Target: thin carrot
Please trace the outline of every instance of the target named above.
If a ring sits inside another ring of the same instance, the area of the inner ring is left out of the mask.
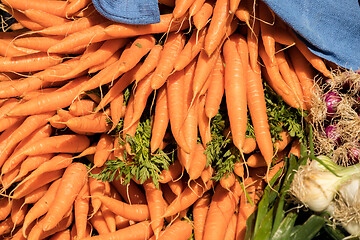
[[[48,54],[44,52],[40,52],[38,53],[34,53],[18,56],[10,57],[6,57],[0,58],[0,71],[4,72],[8,71],[19,72],[26,72],[37,71],[42,70],[60,63],[62,59],[61,55],[55,54]]]
[[[24,11],[24,13],[28,18],[36,23],[37,23],[44,27],[49,27],[63,24],[70,21],[71,20],[65,19],[67,18],[57,16],[53,14],[37,9],[28,9]]]
[[[37,202],[40,198],[44,196],[48,189],[50,185],[51,184],[47,184],[35,190],[24,197],[24,203],[22,204],[33,204]]]
[[[77,0],[75,1],[70,1],[72,2],[68,4],[65,9],[65,14],[68,18],[69,17],[73,15],[77,12],[84,8],[92,2],[89,0]]]
[[[275,151],[280,151],[284,150],[289,143],[291,142],[292,138],[289,133],[288,131],[284,130],[279,133],[280,139],[275,141],[274,145]]]
[[[193,19],[194,25],[198,31],[202,29],[208,24],[211,17],[212,16],[214,7],[214,3],[210,1],[206,1],[199,10],[195,15],[194,13]]]
[[[190,5],[189,12],[189,19],[191,19],[191,17],[192,17],[200,10],[202,6],[205,2],[207,0],[195,0],[191,6]]]
[[[125,114],[126,106],[124,103],[124,97],[123,93],[121,93],[110,102],[110,115],[112,123],[112,127],[110,128],[109,132],[113,131],[118,125],[118,122],[119,124],[121,118],[123,118]]]
[[[138,35],[152,34],[170,32],[178,31],[183,29],[187,29],[189,27],[189,23],[186,20],[185,22],[186,16],[179,19],[174,19],[172,13],[167,14],[160,14],[160,23],[149,24],[140,26],[138,25],[132,25],[120,23],[115,23],[111,25],[105,29],[105,33],[110,36],[114,38],[122,38],[140,36]]]
[[[301,144],[300,140],[297,138],[296,137],[292,143],[291,142],[291,147],[288,154],[288,156],[289,158],[291,154],[295,155],[296,157],[300,158],[300,154]]]
[[[271,62],[274,63],[275,61],[275,40],[273,37],[274,34],[271,32],[275,29],[271,26],[274,24],[275,19],[274,14],[268,6],[263,2],[259,2],[259,16],[261,20],[260,22],[260,26],[261,36],[265,51],[269,57]]]
[[[250,11],[248,10],[248,6],[244,6],[245,16],[246,14],[245,18],[247,19],[247,14],[251,14],[252,13],[254,17],[249,19],[250,20],[247,25],[248,25],[247,32],[247,40],[249,52],[250,62],[250,64],[254,72],[259,73],[260,73],[260,69],[258,63],[258,57],[259,53],[258,51],[260,32],[260,21],[254,18],[258,15],[258,8],[255,9],[255,11]],[[252,2],[250,1],[245,1],[248,2]],[[241,7],[242,3],[240,3]]]
[[[195,152],[193,156],[193,161],[191,161],[190,165],[187,171],[189,175],[189,178],[190,180],[199,178],[204,170],[207,162],[207,157],[205,153],[205,149],[202,143],[197,143],[195,148],[194,150]]]
[[[109,58],[104,62],[101,63],[97,65],[93,66],[88,69],[88,73],[90,74],[95,73],[102,70],[103,69],[109,66],[119,60],[120,56],[122,52],[122,50],[119,50],[116,52]]]
[[[168,170],[162,170],[159,181],[161,183],[168,183],[169,181],[173,181],[178,179],[180,176],[183,170],[181,165],[178,159],[175,159],[173,163],[168,167]]]
[[[100,209],[101,205],[101,200],[96,197],[100,195],[100,196],[105,195],[105,182],[102,182],[101,180],[91,177],[88,178],[89,186],[89,191],[91,198],[91,214],[92,216],[96,214]],[[101,168],[96,167],[91,170],[91,174],[99,174],[101,170]]]
[[[89,186],[88,181],[87,179],[82,188],[76,198],[74,204],[75,223],[77,235],[78,238],[81,239],[86,236],[87,221],[89,209],[89,205],[90,199],[87,197],[90,195],[89,190]]]
[[[243,153],[248,154],[254,151],[258,148],[257,143],[255,138],[251,137],[246,137],[244,143],[243,149]]]
[[[65,11],[64,11],[67,4],[62,1],[55,1],[57,0],[52,1],[48,1],[48,0],[44,1],[40,0],[28,1],[24,2],[19,0],[6,0],[2,2],[8,6],[12,8],[24,11],[28,9],[36,9],[51,13],[58,16],[65,17]]]
[[[89,99],[79,99],[81,100],[77,100],[72,103],[71,104],[68,109],[69,113],[73,115],[74,116],[83,116],[89,114],[93,112],[96,106],[96,104],[93,100]]]
[[[70,128],[73,132],[86,135],[92,135],[96,133],[103,133],[107,132],[110,128],[111,126],[108,124],[107,119],[109,115],[110,111],[107,111],[103,112],[99,112],[86,115],[77,117],[74,117],[65,122],[66,126]]]
[[[26,203],[24,206],[24,198],[20,198],[22,199],[14,199],[14,202],[11,210],[10,217],[12,222],[14,226],[16,226],[22,223],[26,214],[28,206]]]
[[[4,220],[5,221],[0,222],[0,235],[5,235],[11,232],[12,229],[14,229],[14,224],[11,219],[11,217],[9,217]]]
[[[173,193],[177,196],[179,196],[184,189],[184,188],[186,184],[185,182],[184,184],[184,180],[185,179],[182,178],[178,179],[172,180],[167,183]]]
[[[154,74],[151,81],[151,87],[154,89],[159,89],[166,81],[173,70],[174,65],[177,57],[183,48],[185,44],[185,36],[182,32],[176,33],[171,32],[168,37],[160,56],[158,64],[154,71]]]
[[[211,131],[210,118],[206,115],[205,108],[206,100],[206,96],[201,96],[199,100],[198,107],[198,112],[199,116],[198,117],[198,125],[199,131],[203,146],[206,148],[207,144],[208,143],[212,140]]]
[[[113,233],[110,233],[84,238],[84,240],[102,240],[121,239],[127,239],[125,238],[134,239],[149,239],[153,234],[152,230],[150,226],[150,222],[148,221],[143,221],[139,222],[119,230]]]
[[[19,165],[15,167],[15,168],[8,172],[2,175],[1,177],[2,191],[4,191],[8,189],[12,184],[16,178],[20,170],[20,165]]]
[[[224,239],[225,240],[234,240],[236,235],[236,230],[238,214],[237,212],[234,212],[229,223],[229,224],[226,229],[226,233]]]
[[[57,91],[50,93],[45,94],[20,104],[8,113],[9,116],[25,116],[29,115],[42,113],[51,111],[60,108],[64,108],[70,105],[73,100],[81,87],[89,78],[85,76],[80,78],[73,80]]]
[[[135,75],[135,81],[138,82],[142,79],[148,74],[154,70],[158,64],[158,63],[163,47],[162,45],[156,44],[150,51],[143,63]]]
[[[185,15],[185,14],[193,3],[195,1],[193,0],[185,0],[179,1],[181,0],[175,0],[175,4],[174,8],[172,12],[174,18],[177,19],[178,19]]]
[[[243,178],[245,176],[244,171],[244,165],[243,161],[239,162],[241,161],[237,161],[236,163],[235,161],[234,168],[234,172],[238,177]]]
[[[65,229],[65,230],[60,231],[51,236],[50,236],[49,240],[70,240],[71,238],[70,231],[69,229]]]
[[[0,200],[0,210],[1,208],[0,215],[0,221],[3,221],[10,213],[12,208],[13,200],[3,197]]]
[[[279,162],[272,167],[266,174],[264,178],[265,182],[269,183],[269,182],[275,175],[279,170],[283,170],[284,164],[285,166],[285,161],[281,161]]]
[[[240,4],[240,0],[230,0],[230,6],[229,8],[231,13],[234,14],[238,8],[239,4]]]
[[[35,31],[41,30],[44,28],[41,25],[31,20],[24,14],[16,9],[10,7],[4,6],[4,9],[8,12],[23,26],[28,29]]]

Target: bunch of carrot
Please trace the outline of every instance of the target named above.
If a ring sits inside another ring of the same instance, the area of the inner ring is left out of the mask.
[[[243,239],[246,229],[246,220],[255,210],[262,191],[269,179],[285,165],[283,159],[291,153],[300,156],[300,139],[279,122],[275,137],[268,121],[268,113],[263,84],[269,85],[290,108],[306,111],[310,108],[310,99],[315,73],[331,78],[331,73],[323,60],[310,52],[285,23],[261,1],[245,0],[159,0],[161,19],[159,23],[144,25],[129,25],[110,21],[99,14],[89,0],[2,0],[1,8],[10,14],[18,21],[0,34],[0,165],[1,169],[0,236],[13,239],[187,239]],[[219,134],[230,140],[231,150],[237,156],[219,180],[214,180],[216,161],[210,162],[207,153],[214,138],[212,124],[221,107],[226,111],[228,128]],[[157,162],[152,176],[145,171],[149,166],[136,166],[136,146],[144,143],[130,141],[135,138],[144,116],[152,122],[147,155],[164,154],[170,140],[177,145],[171,150],[177,153],[170,163]],[[114,160],[137,170],[126,176],[118,169],[105,176],[108,163]],[[250,121],[254,134],[248,137]]]

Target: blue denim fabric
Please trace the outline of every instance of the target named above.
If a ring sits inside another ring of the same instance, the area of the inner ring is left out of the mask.
[[[107,18],[113,21],[122,23],[131,24],[140,24],[142,25],[147,24],[156,23],[160,22],[160,14],[157,0],[93,0],[93,3],[98,12]]]
[[[333,62],[340,66],[354,70],[360,69],[360,0],[264,0],[273,11],[292,27],[307,45],[310,50],[317,55],[323,58]]]

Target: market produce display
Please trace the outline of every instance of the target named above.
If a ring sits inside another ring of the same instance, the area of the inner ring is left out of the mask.
[[[228,239],[339,239],[360,234],[356,227],[360,222],[356,207],[347,207],[356,201],[343,184],[358,188],[357,170],[359,159],[359,101],[360,75],[323,59],[311,52],[290,27],[262,1],[244,0],[165,0],[159,1],[160,22],[139,25],[114,22],[99,14],[90,0],[1,0],[0,9],[10,16],[4,17],[0,41],[0,235],[2,239],[196,239],[213,240]],[[314,196],[306,196],[309,184],[319,186],[318,192],[328,204],[308,201]],[[332,179],[329,189],[323,182],[311,181],[311,169]],[[346,216],[339,216],[344,209],[348,210]]]

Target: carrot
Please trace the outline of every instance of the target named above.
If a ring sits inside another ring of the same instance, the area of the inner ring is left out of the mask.
[[[185,14],[193,3],[195,1],[193,0],[175,0],[175,4],[174,8],[172,12],[174,18],[177,19],[178,19],[185,15]]]
[[[205,223],[209,207],[211,200],[211,196],[209,192],[207,192],[193,204],[193,206],[194,232],[195,239],[200,240],[204,239],[203,238],[203,234],[205,226]]]
[[[199,10],[195,15],[194,13],[193,19],[194,25],[198,31],[201,30],[208,24],[211,17],[213,13],[214,5],[214,3],[212,2],[206,1]]]
[[[23,221],[28,209],[28,204],[24,204],[24,198],[20,198],[22,199],[14,199],[13,205],[12,208],[10,215],[12,221],[14,225],[15,226],[16,226],[20,225]]]
[[[122,50],[119,50],[116,52],[106,60],[106,61],[99,64],[93,66],[88,69],[88,74],[96,73],[96,72],[100,71],[105,68],[109,66],[119,60],[120,56],[122,52]]]
[[[296,37],[294,33],[291,33],[295,41],[295,45],[296,47],[314,68],[323,74],[325,77],[332,78],[331,72],[328,69],[323,60],[308,49],[304,42],[303,42],[298,38]]]
[[[268,6],[263,2],[259,2],[259,16],[262,21],[260,21],[260,26],[261,36],[265,51],[269,57],[271,62],[274,63],[275,61],[275,40],[273,37],[274,34],[271,32],[275,29],[273,29],[273,25],[275,20],[274,14]]]
[[[28,1],[24,2],[20,0],[7,0],[3,1],[3,3],[8,6],[12,8],[24,11],[28,9],[35,9],[44,11],[61,17],[65,17],[65,11],[64,11],[67,4],[62,1],[53,0],[49,1],[48,0],[42,1],[44,0],[38,0]]]
[[[230,0],[229,6],[230,6],[229,8],[231,13],[234,14],[238,8],[239,4],[240,4],[240,0]]]
[[[19,186],[25,183],[30,180],[30,179],[35,178],[44,173],[58,170],[67,168],[72,162],[72,155],[68,154],[58,154],[49,160],[45,162],[38,166],[38,168],[31,172],[28,176],[20,182],[20,183],[16,185]]]
[[[204,49],[208,56],[210,56],[219,45],[225,35],[227,25],[232,18],[232,15],[229,14],[229,0],[218,0],[215,4],[212,16],[212,19],[208,28],[208,30],[205,38],[205,42]]]
[[[151,222],[151,227],[157,239],[164,225],[164,218],[162,217],[165,209],[164,208],[164,202],[165,202],[161,188],[157,188],[153,182],[151,181],[153,180],[146,180],[143,185],[148,205]]]
[[[71,104],[68,109],[69,113],[74,116],[83,116],[89,114],[93,112],[96,106],[96,104],[93,100],[89,99],[79,99],[81,100],[77,100],[72,103]]]
[[[27,237],[28,232],[28,228],[34,220],[35,220],[43,215],[48,211],[50,203],[54,200],[56,191],[57,191],[61,179],[57,179],[59,180],[56,180],[52,183],[51,184],[48,190],[42,198],[33,205],[29,210],[24,219],[22,231],[24,237]]]
[[[0,55],[6,57],[11,57],[15,56],[26,55],[27,53],[21,50],[15,45],[14,46],[14,42],[3,39],[0,39]]]
[[[200,135],[204,148],[206,148],[208,142],[209,143],[212,139],[210,127],[210,118],[206,116],[205,108],[206,100],[206,96],[201,96],[199,100],[198,107],[198,112],[199,116],[198,117],[198,126]]]
[[[129,184],[125,185],[121,182],[121,179],[117,179],[111,182],[111,183],[121,195],[122,197],[127,203],[132,204],[146,204],[146,199],[145,195],[141,189],[135,182],[131,181],[130,182]]]
[[[107,196],[105,195],[96,195],[92,197],[98,199],[102,202],[101,203],[108,207],[109,209],[117,215],[119,215],[127,219],[135,221],[143,221],[147,219],[149,219],[150,215],[149,211],[148,206],[147,204],[129,204],[118,200]]]
[[[246,81],[244,78],[244,71],[241,60],[236,48],[236,43],[231,40],[226,40],[223,46],[223,50],[224,60],[226,65],[225,72],[225,91],[226,101],[229,118],[233,141],[235,146],[241,151],[244,144],[247,121],[247,108],[246,85]]]
[[[81,17],[69,22],[63,24],[50,27],[44,28],[38,31],[38,33],[46,35],[55,35],[64,36],[77,32],[81,31],[90,27],[101,23],[107,21],[104,17],[97,13],[94,13],[90,15],[92,16],[86,17]]]
[[[182,18],[178,19],[174,19],[172,13],[166,14],[160,14],[160,22],[158,23],[144,25],[138,26],[140,25],[132,25],[120,23],[115,23],[106,28],[104,32],[108,35],[114,38],[122,38],[140,36],[138,35],[152,34],[170,32],[178,31],[183,29],[187,29],[189,27],[189,23],[186,20],[185,22],[186,16]]]
[[[89,219],[92,226],[98,233],[100,236],[104,234],[110,233],[110,231],[108,227],[104,217],[101,212],[102,211],[98,211],[92,215],[90,219]]]
[[[59,89],[60,88],[54,87],[50,87],[43,89],[39,89],[27,92],[24,92],[20,97],[23,101],[27,101],[36,97],[40,96],[44,94],[53,92]]]
[[[111,24],[109,20],[106,22],[95,25],[83,30],[78,31],[66,36],[62,41],[55,45],[54,45],[48,49],[48,53],[62,53],[67,50],[67,49],[85,45],[91,42],[100,42],[106,40],[111,39],[111,37],[107,35],[104,31],[105,28]]]
[[[247,32],[247,40],[249,52],[250,62],[250,64],[254,72],[259,73],[260,73],[260,69],[258,63],[258,57],[259,53],[258,50],[259,44],[260,22],[254,18],[250,18],[250,20],[247,25],[248,25]],[[258,12],[258,8],[257,8],[253,11],[248,11],[248,6],[244,6],[244,12],[245,10],[246,20],[247,18],[247,14],[251,14],[252,13],[254,17],[256,17]],[[252,1],[248,1],[246,2],[250,2]],[[242,3],[240,3],[241,7]]]
[[[70,231],[69,229],[65,229],[65,230],[60,231],[51,236],[50,236],[49,240],[70,240],[71,238]]]
[[[23,204],[33,204],[37,202],[40,198],[44,196],[48,189],[50,185],[51,184],[47,184],[35,190],[24,197],[24,201]]]
[[[237,161],[236,163],[235,161],[234,168],[234,172],[238,177],[243,178],[245,176],[244,171],[244,165],[243,161],[239,162],[241,161]]]
[[[80,191],[85,183],[87,178],[87,170],[84,164],[75,162],[71,164],[65,169],[54,200],[49,207],[49,210],[43,219],[44,223],[42,227],[44,231],[50,230],[56,226],[61,220],[65,214],[75,201],[76,196]]]
[[[173,33],[172,31],[169,35],[161,53],[157,67],[155,68],[153,76],[151,80],[151,87],[154,89],[159,89],[166,81],[173,70],[174,64],[177,57],[183,48],[185,44],[185,36],[181,33]]]
[[[70,1],[72,2],[68,4],[65,9],[65,15],[68,17],[73,15],[77,12],[84,8],[92,2],[89,0],[77,0],[75,1]]]
[[[20,104],[8,113],[9,116],[23,116],[37,114],[51,111],[60,108],[64,108],[70,105],[73,100],[78,92],[78,91],[82,86],[89,78],[85,76],[80,78],[73,80],[57,91],[39,96],[39,97],[32,99],[26,102]]]
[[[84,238],[84,240],[97,240],[124,239],[132,239],[134,240],[149,239],[153,234],[152,230],[150,226],[150,222],[148,221],[141,221],[130,226],[116,231],[117,232],[93,236],[91,237]]]
[[[125,46],[125,45],[128,41],[128,39],[109,39],[111,40],[106,40],[98,50],[90,54],[85,58],[81,58],[79,64],[73,69],[68,73],[64,76],[75,76],[79,73],[80,73],[93,66],[100,64],[105,61],[109,58],[117,51],[121,48]]]
[[[31,20],[24,14],[16,9],[10,7],[4,6],[4,9],[12,15],[14,19],[24,27],[31,30],[36,31],[44,29],[42,28],[44,27],[37,23],[36,23]]]
[[[189,16],[190,20],[192,16],[193,17],[201,8],[205,2],[207,0],[195,0],[192,4],[189,9]]]
[[[260,167],[268,166],[270,164],[268,163],[267,163],[261,153],[257,152],[249,156],[247,160],[246,161],[248,166],[253,168]],[[284,159],[284,157],[286,157],[288,151],[284,150],[277,152],[273,159],[270,163],[273,161],[277,163],[278,162]]]
[[[184,189],[185,185],[186,185],[184,181],[184,178],[178,178],[180,179],[175,179],[170,181],[167,183],[173,193],[177,196],[179,196]]]
[[[219,184],[216,186],[214,195],[212,197],[210,205],[205,224],[203,239],[224,239],[226,233],[226,229],[231,220],[231,218],[239,201],[239,198],[241,193],[241,189],[239,182],[236,182],[231,190],[231,191],[225,189]]]
[[[254,151],[258,148],[257,143],[255,138],[251,137],[246,137],[244,143],[243,149],[243,153],[248,154]]]
[[[284,161],[281,161],[279,162],[272,167],[266,174],[264,178],[264,180],[266,183],[270,183],[269,182],[275,175],[279,170],[282,170],[283,171],[285,163]]]
[[[89,188],[88,179],[87,179],[79,193],[76,197],[76,198],[74,202],[75,225],[76,227],[77,237],[80,239],[84,238],[86,235],[87,221],[89,209],[89,203],[90,199],[87,197],[90,195]]]
[[[0,200],[0,210],[1,208],[0,215],[0,221],[1,221],[5,220],[10,213],[12,208],[13,202],[13,200],[3,197]]]
[[[44,125],[46,126],[40,128],[36,130],[18,144],[9,158],[7,158],[2,167],[1,172],[2,174],[6,173],[11,170],[24,160],[27,156],[21,152],[29,146],[30,146],[35,142],[44,138],[50,137],[52,130],[50,125]]]
[[[213,182],[211,179],[213,175],[214,171],[214,170],[209,164],[204,170],[201,175],[200,178],[204,184],[205,184],[207,188],[208,187],[212,186]]]
[[[229,223],[229,224],[226,229],[226,233],[224,239],[225,240],[234,240],[236,235],[236,230],[238,214],[237,212],[234,212]]]
[[[167,81],[167,92],[168,108],[171,130],[177,143],[181,148],[181,149],[189,154],[190,148],[188,145],[183,132],[181,128],[185,118],[184,107],[185,100],[184,99],[184,70],[180,70],[182,71],[177,71],[170,75]]]
[[[187,171],[189,175],[189,180],[191,180],[199,178],[204,170],[207,162],[207,157],[204,152],[205,152],[205,148],[204,148],[203,144],[197,143],[195,148],[194,150],[195,152],[193,156],[193,160],[191,162],[188,170]]]
[[[125,114],[126,109],[126,105],[124,103],[124,97],[123,93],[119,93],[121,94],[119,95],[113,99],[110,103],[110,115],[112,123],[112,126],[109,131],[110,132],[117,128],[117,126],[119,123],[121,118],[123,118]]]
[[[171,216],[178,213],[183,210],[184,210],[192,205],[198,199],[208,190],[206,186],[195,180],[192,180],[179,196],[167,207],[163,217],[166,217]]]
[[[289,158],[291,154],[293,154],[297,157],[300,158],[300,152],[301,144],[298,138],[295,138],[293,142],[291,143],[291,147],[288,154],[288,156]]]
[[[122,75],[109,90],[107,94],[102,98],[100,102],[96,108],[95,112],[100,110],[102,109],[116,97],[127,87],[135,80],[134,75],[138,70],[141,65],[142,64],[137,64],[134,68],[127,72]]]
[[[168,108],[167,97],[167,90],[166,85],[163,85],[158,91],[156,98],[154,115],[154,119],[152,127],[152,131],[150,144],[151,152],[153,153],[160,147],[161,143],[164,138],[169,122]]]
[[[162,183],[168,183],[169,181],[173,181],[178,179],[180,176],[183,170],[181,165],[178,159],[175,159],[173,163],[168,167],[168,170],[165,170],[165,169],[161,171],[159,182]]]
[[[57,54],[48,54],[44,52],[34,53],[18,56],[10,57],[6,57],[0,58],[0,71],[4,72],[8,71],[19,72],[26,72],[37,71],[42,70],[55,65],[62,61],[62,57]]]
[[[54,112],[49,112],[51,113],[46,113],[27,117],[21,125],[9,136],[8,141],[6,145],[2,150],[0,154],[0,164],[1,166],[10,155],[15,148],[18,143],[27,137],[33,132],[41,127],[45,126],[46,122],[47,124],[47,119],[54,115]]]
[[[28,18],[36,23],[37,23],[44,27],[49,27],[63,24],[68,22],[71,21],[67,19],[38,9],[28,9],[24,11],[24,13]]]
[[[12,193],[12,198],[17,199],[19,199],[25,196],[31,192],[42,186],[54,181],[60,178],[62,175],[64,171],[62,169],[51,172],[44,173],[34,178],[19,186],[16,186],[13,190],[12,188],[13,195]]]
[[[105,221],[110,232],[115,232],[116,230],[116,225],[115,214],[109,210],[106,206],[102,205],[101,204],[100,210],[101,208],[101,213]]]
[[[177,71],[184,69],[191,62],[200,52],[204,45],[204,41],[206,33],[206,29],[202,29],[199,33],[193,32],[190,38],[186,43],[184,47],[179,54],[176,59],[174,65],[174,70]]]
[[[67,127],[66,126],[66,125],[62,123],[65,122],[74,117],[73,115],[69,113],[70,112],[61,108],[57,110],[57,114],[52,117],[48,119],[49,123],[54,127],[59,129]]]
[[[16,180],[17,180],[21,179],[31,171],[35,170],[38,167],[43,163],[49,160],[53,157],[54,154],[50,153],[46,154],[39,155],[29,156],[21,163],[19,172],[16,178]]]
[[[100,196],[105,195],[105,182],[102,182],[101,180],[91,177],[90,176],[88,180],[89,182],[89,191],[91,198],[91,202],[92,211],[91,215],[93,216],[94,215],[100,210],[101,204],[101,200],[96,197],[100,195]],[[101,170],[100,168],[96,167],[95,169],[94,167],[91,171],[92,174],[99,174]]]
[[[205,106],[205,112],[206,116],[210,119],[212,118],[218,113],[219,109],[224,93],[224,61],[222,55],[220,55],[217,60],[216,64],[211,73],[209,77],[209,81],[210,81],[208,90],[206,95]]]
[[[101,134],[100,138],[96,147],[96,151],[94,155],[94,165],[97,167],[101,167],[105,162],[108,158],[110,154],[113,147],[113,137],[107,134],[103,133],[104,134]]]
[[[232,172],[230,172],[226,174],[220,179],[219,184],[225,189],[230,190],[231,187],[235,184],[236,178],[234,173]]]
[[[289,143],[291,142],[292,138],[289,133],[288,131],[284,130],[279,133],[280,139],[276,140],[274,144],[274,147],[276,152],[284,150]]]
[[[8,189],[12,184],[16,178],[20,170],[20,164],[13,169],[5,174],[1,176],[2,191],[4,191]]]
[[[175,222],[165,229],[158,239],[161,240],[171,239],[178,240],[186,240],[190,238],[192,234],[192,225],[189,221],[185,220],[183,221],[177,221]]]
[[[14,224],[9,216],[8,218],[1,222],[0,223],[0,235],[4,235],[10,233],[13,228],[14,230]]]
[[[302,90],[304,97],[304,101],[308,109],[309,108],[310,110],[311,104],[311,97],[312,91],[314,87],[314,82],[315,72],[311,65],[301,53],[297,48],[290,48],[288,51],[290,59],[296,74],[301,84]]]
[[[138,82],[142,79],[148,74],[154,70],[158,64],[158,63],[163,47],[162,45],[156,44],[150,51],[148,55],[146,57],[143,63],[139,69],[135,74],[135,81]]]

